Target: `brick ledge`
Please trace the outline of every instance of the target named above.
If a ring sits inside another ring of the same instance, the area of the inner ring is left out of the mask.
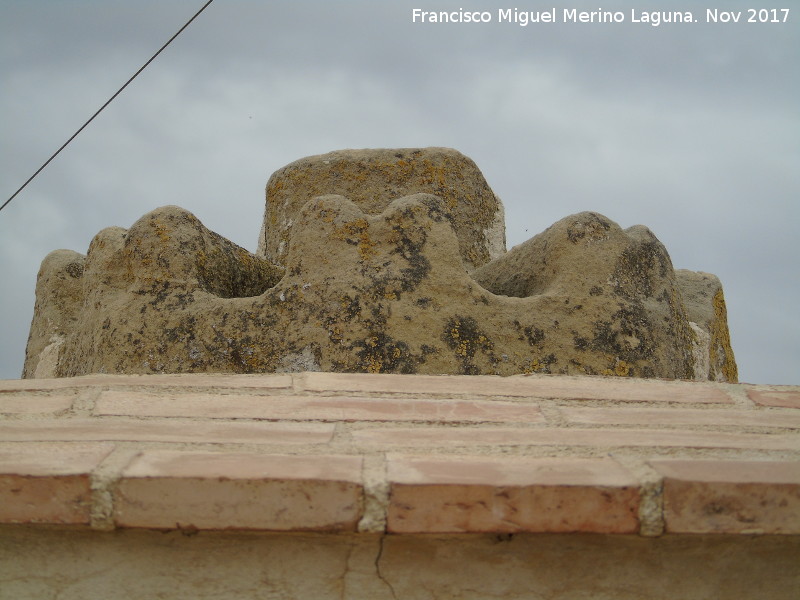
[[[0,381],[0,523],[65,524],[105,530],[123,527],[284,531],[350,531],[402,533],[527,532],[582,532],[636,534],[800,534],[800,386],[764,386],[536,375],[507,377],[431,376],[300,373],[273,375],[210,375],[90,376],[65,379]]]

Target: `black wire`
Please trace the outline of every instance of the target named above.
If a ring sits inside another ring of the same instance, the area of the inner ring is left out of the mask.
[[[36,172],[7,200],[0,207],[0,211],[6,207],[54,158],[98,116],[149,64],[181,33],[214,1],[209,0],[191,18],[140,68],[128,80],[111,98],[107,101],[69,138]]]

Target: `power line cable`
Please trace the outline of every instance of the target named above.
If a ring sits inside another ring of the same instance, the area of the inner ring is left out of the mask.
[[[160,48],[141,68],[140,68],[132,75],[118,91],[95,112],[42,166],[40,166],[37,170],[13,195],[0,206],[0,212],[52,161],[69,144],[138,76],[158,55],[192,23],[214,0],[209,0]]]

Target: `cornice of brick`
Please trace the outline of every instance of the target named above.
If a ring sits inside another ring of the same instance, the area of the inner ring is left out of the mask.
[[[217,375],[89,376],[62,379],[0,381],[0,523],[63,525],[101,529],[121,528],[418,533],[457,533],[576,532],[630,534],[800,534],[800,387],[541,375],[502,377],[300,373],[272,375]]]

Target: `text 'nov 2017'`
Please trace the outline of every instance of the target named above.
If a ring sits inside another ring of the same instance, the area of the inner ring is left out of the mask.
[[[485,24],[489,23],[514,24],[524,27],[529,25],[558,23],[577,24],[618,24],[622,23],[643,24],[655,27],[668,24],[689,24],[702,22],[714,24],[780,24],[789,22],[790,8],[770,8],[735,10],[705,9],[703,14],[697,11],[644,11],[633,9],[629,11],[618,11],[606,10],[584,11],[573,8],[562,8],[558,9],[554,7],[546,10],[523,10],[516,8],[500,8],[495,11],[458,9],[449,11],[431,11],[413,7],[411,13],[411,22],[417,24]]]

